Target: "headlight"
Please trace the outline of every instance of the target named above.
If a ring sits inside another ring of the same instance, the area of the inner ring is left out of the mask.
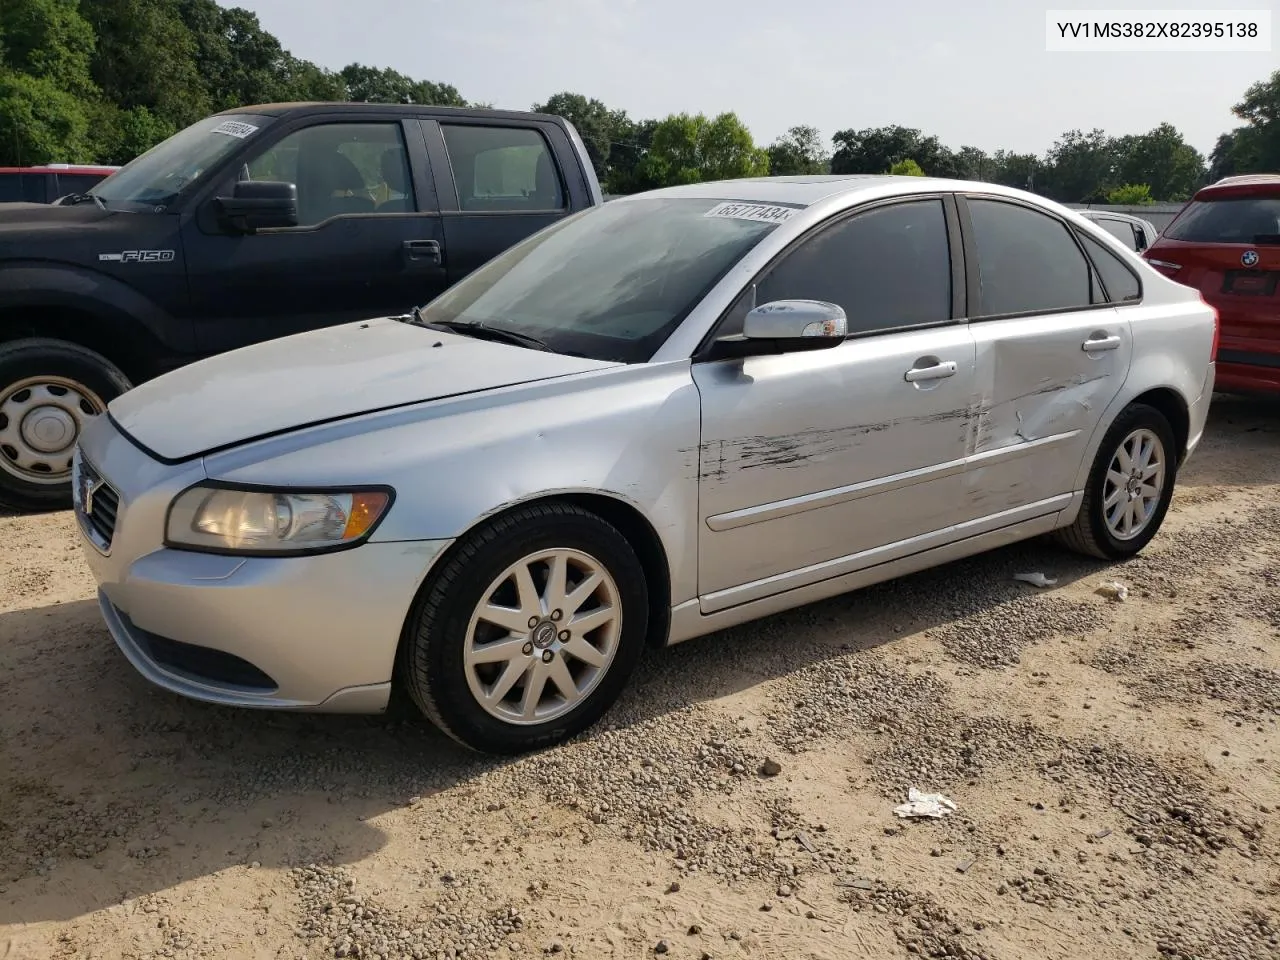
[[[165,541],[172,546],[231,553],[284,555],[317,552],[357,545],[373,531],[392,501],[390,489],[320,492],[301,490],[256,490],[198,485],[181,493],[169,508]]]

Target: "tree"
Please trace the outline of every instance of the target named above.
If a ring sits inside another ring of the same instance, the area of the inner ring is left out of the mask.
[[[76,97],[88,97],[98,93],[89,70],[95,43],[93,27],[79,14],[75,0],[5,0],[0,5],[0,34],[4,39],[5,58],[0,67],[14,73],[49,81],[61,91]]]
[[[561,92],[550,96],[545,103],[532,105],[532,111],[561,116],[573,125],[581,137],[599,180],[603,183],[608,180],[610,172],[610,161],[618,126],[627,119],[625,113],[613,113],[603,102],[570,92]]]
[[[1041,160],[1032,154],[1021,154],[997,149],[991,158],[992,169],[991,182],[1020,189],[1035,190],[1037,177],[1042,175],[1044,166]]]
[[[640,178],[658,187],[714,180],[766,175],[768,171],[768,154],[756,146],[749,132],[734,113],[724,113],[710,119],[702,114],[692,115],[683,113],[663,119],[654,128],[651,144],[641,165]]]
[[[6,70],[0,72],[0,165],[29,165],[53,162],[89,161],[89,120],[83,101],[62,89],[51,79]]]
[[[359,102],[390,103],[412,103],[425,105],[466,106],[466,102],[453,85],[422,81],[417,81],[406,75],[389,68],[379,68],[353,63],[343,68],[338,75],[344,90],[339,98]]]
[[[1249,87],[1242,100],[1233,107],[1233,113],[1246,124],[1220,136],[1211,157],[1211,175],[1216,178],[1237,173],[1274,172],[1280,169],[1280,69],[1268,78]]]
[[[893,164],[887,172],[892,175],[903,176],[925,176],[924,172],[918,163],[914,159],[908,158]]]
[[[1118,205],[1148,205],[1154,203],[1150,186],[1145,184],[1124,184],[1109,191],[1106,197],[1107,203]]]
[[[1194,148],[1187,144],[1178,130],[1169,123],[1163,123],[1146,134],[1123,136],[1114,141],[1117,179],[1124,183],[1144,183],[1149,185],[1153,196],[1161,201],[1185,201],[1204,181],[1206,174],[1204,158]]]
[[[981,149],[970,146],[963,146],[955,155],[958,176],[968,180],[985,181],[995,170],[995,165],[992,159]]]
[[[1115,150],[1113,141],[1099,128],[1086,133],[1079,130],[1067,131],[1048,151],[1042,184],[1038,184],[1040,191],[1058,201],[1068,203],[1090,203],[1103,202],[1108,191],[1115,185]]]
[[[826,174],[830,169],[830,156],[822,142],[820,133],[814,126],[793,126],[768,148],[769,174],[776,176]]]
[[[934,136],[925,136],[917,129],[894,126],[838,131],[832,139],[837,148],[832,158],[831,169],[833,173],[880,173],[904,159],[913,158],[929,176],[953,177],[960,174],[960,166],[955,155]]]
[[[630,194],[658,186],[651,178],[647,163],[658,121],[652,119],[633,121],[626,117],[625,113],[619,111],[614,114],[614,140],[611,147],[608,178],[603,185],[605,192],[615,194]]]

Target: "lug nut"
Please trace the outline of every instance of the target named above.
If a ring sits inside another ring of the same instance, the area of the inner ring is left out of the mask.
[[[537,626],[538,622],[538,617],[530,617],[528,623],[528,627],[531,629]]]
[[[545,650],[542,654],[542,659],[544,663],[549,663],[553,660],[554,656],[553,652],[550,650]]]
[[[533,651],[533,644],[530,642],[528,642],[523,645],[522,651],[524,655],[531,655]]]
[[[566,630],[559,631],[558,638],[561,643],[568,642],[570,638],[570,632]]]
[[[551,621],[559,621],[563,615],[561,610],[556,609],[551,612],[550,617]]]

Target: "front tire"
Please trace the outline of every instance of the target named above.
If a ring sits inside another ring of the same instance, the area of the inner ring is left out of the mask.
[[[104,413],[109,402],[132,387],[126,375],[102,355],[71,342],[45,338],[31,338],[0,344],[0,506],[22,511],[67,509],[71,504],[71,459],[82,430],[93,418]]]
[[[617,699],[640,658],[648,626],[648,594],[643,567],[625,537],[615,527],[589,511],[568,504],[548,503],[521,508],[468,534],[429,582],[410,616],[401,652],[400,675],[414,702],[433,723],[458,742],[482,753],[513,754],[557,744],[594,724]]]
[[[1141,551],[1157,533],[1170,506],[1178,467],[1174,433],[1167,419],[1157,408],[1136,402],[1122,410],[1102,440],[1089,475],[1080,512],[1072,525],[1057,532],[1059,541],[1076,552],[1106,560],[1126,560]]]

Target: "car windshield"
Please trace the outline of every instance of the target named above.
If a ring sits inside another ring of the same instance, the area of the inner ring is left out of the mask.
[[[155,210],[160,212],[175,200],[180,192],[241,145],[244,140],[259,134],[274,118],[249,114],[224,114],[206,118],[180,131],[136,158],[88,191],[114,209]]]
[[[712,286],[791,211],[777,205],[732,203],[714,199],[649,197],[612,201],[560,221],[508,250],[432,301],[422,312],[424,321],[442,323],[478,323],[535,337],[552,351],[626,363],[646,362]]]
[[[1280,235],[1280,196],[1254,196],[1204,201],[1191,201],[1181,215],[1165,230],[1165,238],[1190,242],[1251,244],[1259,242],[1258,237]]]

